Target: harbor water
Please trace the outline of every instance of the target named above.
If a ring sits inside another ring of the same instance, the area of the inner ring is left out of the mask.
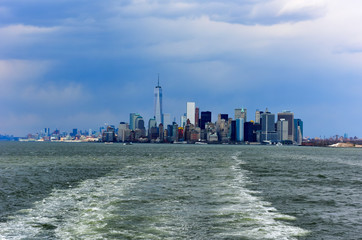
[[[323,148],[284,146],[212,145],[140,144],[131,145],[92,143],[0,142],[0,239],[362,239],[362,149]]]

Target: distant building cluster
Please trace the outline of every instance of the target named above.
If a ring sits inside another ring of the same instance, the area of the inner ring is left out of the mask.
[[[212,113],[209,111],[199,111],[194,102],[187,102],[187,112],[181,116],[180,123],[175,122],[167,123],[165,121],[158,123],[155,117],[148,120],[148,129],[146,129],[144,120],[142,116],[135,113],[131,113],[129,123],[125,122],[121,122],[118,127],[117,132],[112,125],[103,134],[103,141],[136,142],[146,142],[169,143],[181,142],[194,143],[261,143],[270,144],[279,142],[283,144],[301,144],[303,137],[303,121],[300,119],[294,119],[294,114],[289,111],[284,111],[275,115],[267,110],[263,111],[257,110],[255,114],[255,121],[247,121],[247,108],[235,109],[235,113],[234,118],[230,118],[227,114],[218,114],[218,118],[214,123],[212,120]],[[158,119],[166,119],[162,117]]]
[[[15,137],[12,135],[4,135],[0,134],[0,142],[3,141],[18,141],[19,139],[19,137]]]
[[[235,108],[234,119],[227,114],[218,114],[218,119],[213,122],[211,111],[200,111],[195,102],[186,102],[186,113],[181,116],[179,123],[170,120],[170,114],[163,113],[162,109],[162,89],[158,82],[154,90],[154,117],[148,120],[148,129],[146,129],[145,121],[141,115],[137,113],[131,113],[129,122],[121,122],[116,130],[114,126],[109,126],[102,136],[102,141],[138,142],[177,143],[177,142],[196,143],[261,143],[270,144],[274,143],[291,144],[301,144],[303,137],[303,120],[294,118],[294,113],[287,111],[279,112],[277,116],[266,109],[265,111],[256,110],[255,115],[255,120],[248,121],[247,108]]]
[[[276,115],[266,109],[265,111],[255,110],[255,120],[248,120],[248,113],[246,108],[239,108],[235,109],[233,118],[227,114],[219,113],[216,121],[212,121],[212,113],[209,111],[200,111],[195,102],[186,102],[186,112],[181,117],[178,124],[175,119],[171,122],[171,116],[167,113],[163,113],[162,102],[162,88],[158,82],[157,86],[154,89],[154,117],[148,120],[147,129],[145,119],[139,113],[130,113],[129,122],[120,122],[117,129],[114,125],[109,125],[102,127],[97,131],[87,130],[82,132],[75,128],[71,133],[63,132],[56,130],[51,132],[49,128],[46,128],[38,134],[29,134],[26,139],[19,139],[26,141],[32,140],[41,141],[53,141],[72,142],[76,141],[87,142],[93,141],[112,142],[137,142],[144,143],[148,142],[157,143],[207,143],[242,144],[246,143],[273,144],[279,143],[286,144],[296,144],[301,145],[303,137],[303,120],[294,118],[294,113],[289,111],[282,111]]]
[[[71,132],[62,132],[57,129],[53,131],[52,132],[49,128],[45,128],[38,133],[34,134],[29,134],[25,137],[27,138],[21,138],[17,140],[22,141],[50,141],[73,142],[97,142],[102,140],[102,133],[106,131],[106,128],[102,127],[97,131],[93,131],[92,129],[86,130],[82,130],[74,129],[73,128]]]

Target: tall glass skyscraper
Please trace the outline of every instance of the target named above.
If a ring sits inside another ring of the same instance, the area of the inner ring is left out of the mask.
[[[283,111],[282,113],[278,113],[278,121],[282,119],[285,119],[288,123],[288,140],[293,141],[294,141],[294,113],[293,113],[290,111]]]
[[[211,122],[211,112],[209,111],[204,111],[206,112],[201,112],[201,116],[200,127],[201,129],[205,129],[205,124],[209,122]]]
[[[130,118],[129,127],[131,130],[135,130],[136,128],[136,127],[135,123],[137,118],[141,116],[140,115],[136,113],[130,113]]]
[[[240,118],[236,119],[236,140],[237,142],[241,142],[244,141],[244,120],[243,118]]]
[[[271,112],[266,111],[265,113],[261,114],[261,120],[262,132],[267,133],[271,132],[275,132],[275,114],[269,113]]]
[[[158,126],[161,122],[163,125],[163,120],[162,103],[162,89],[160,85],[159,84],[159,78],[158,80],[158,84],[155,88],[154,91],[155,98],[154,103],[154,116],[156,120]]]

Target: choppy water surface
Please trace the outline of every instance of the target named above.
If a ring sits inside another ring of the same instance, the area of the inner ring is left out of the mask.
[[[140,145],[124,146],[120,144],[107,145],[98,143],[0,143],[0,239],[210,239],[362,239],[362,153],[360,149],[338,149],[293,147],[208,145],[204,146],[186,145]]]

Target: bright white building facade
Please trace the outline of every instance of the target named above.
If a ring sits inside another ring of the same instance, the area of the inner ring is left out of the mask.
[[[187,119],[189,119],[191,124],[195,125],[195,110],[196,106],[195,102],[187,102],[187,116],[186,114]]]

